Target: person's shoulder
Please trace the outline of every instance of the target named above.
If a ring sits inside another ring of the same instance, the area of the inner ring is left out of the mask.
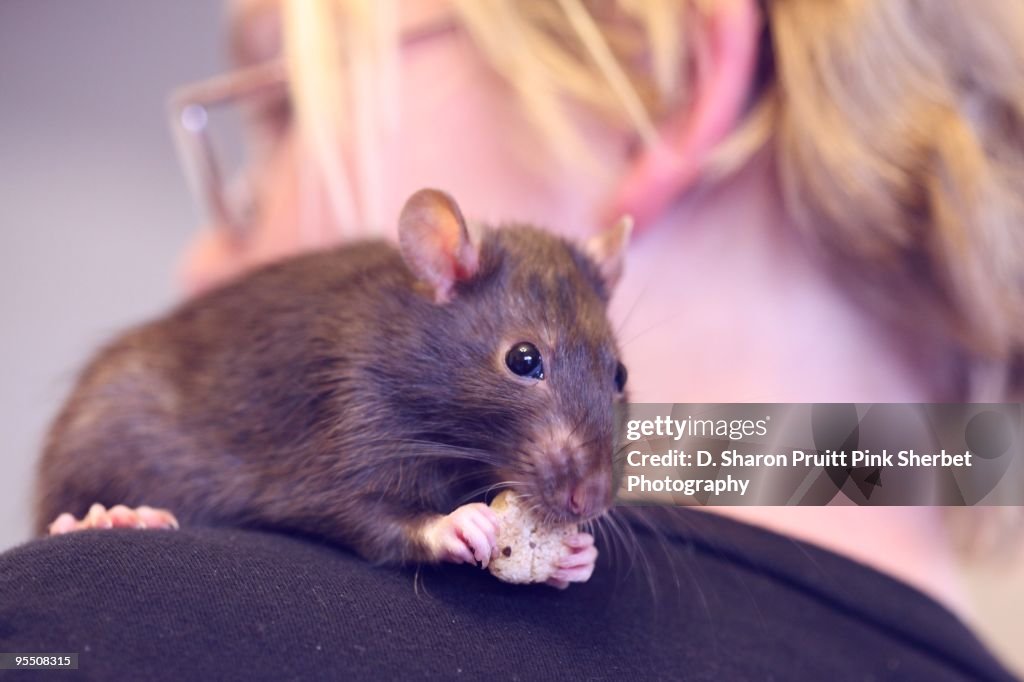
[[[740,523],[689,510],[662,510],[660,518],[621,508],[599,524],[600,559],[590,582],[564,590],[505,584],[473,566],[448,566],[399,569],[374,567],[348,551],[309,538],[234,529],[184,529],[180,531],[87,531],[33,541],[0,555],[0,649],[7,651],[71,651],[97,676],[176,680],[188,675],[211,678],[333,677],[343,670],[352,678],[519,676],[523,678],[617,678],[626,675],[657,679],[712,676],[718,679],[820,678],[1003,679],[1012,679],[953,615],[917,591],[837,555]]]
[[[924,664],[930,675],[919,679],[1015,679],[954,613],[920,590],[864,564],[809,543],[720,515],[691,509],[660,507],[638,507],[621,509],[633,532],[648,538],[640,544],[670,546],[680,555],[667,561],[683,571],[708,570],[715,576],[704,583],[705,597],[732,586],[750,595],[746,605],[788,638],[795,637],[813,649],[842,651],[861,646],[883,664],[877,668],[865,658],[835,659],[835,664],[883,678],[917,676],[915,664]]]

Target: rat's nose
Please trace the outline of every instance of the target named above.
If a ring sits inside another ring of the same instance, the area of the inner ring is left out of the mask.
[[[583,484],[578,484],[572,491],[570,495],[570,511],[577,515],[582,515],[586,505],[586,496]]]
[[[572,487],[568,497],[568,508],[572,514],[582,518],[587,518],[595,514],[603,503],[604,495],[603,485],[599,482],[593,482],[581,481]]]

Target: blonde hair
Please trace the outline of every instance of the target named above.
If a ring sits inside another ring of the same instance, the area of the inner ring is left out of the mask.
[[[1002,399],[1017,381],[1024,331],[1024,6],[1000,0],[774,0],[766,3],[765,57],[771,69],[739,128],[717,148],[709,167],[714,177],[724,176],[766,146],[773,152],[786,210],[807,240],[841,273],[856,296],[903,330],[990,371],[986,382],[968,385],[965,375],[957,378],[960,397]],[[569,115],[570,108],[583,108],[655,145],[659,120],[688,103],[690,81],[703,38],[701,17],[727,0],[647,0],[526,2],[521,0],[454,0],[452,19],[509,87],[544,140],[570,158],[578,158],[582,146]],[[284,0],[285,54],[290,71],[297,130],[315,155],[342,225],[358,217],[373,224],[383,185],[378,150],[394,131],[398,103],[398,23],[394,1]],[[355,151],[353,167],[345,168],[335,151],[342,144]]]

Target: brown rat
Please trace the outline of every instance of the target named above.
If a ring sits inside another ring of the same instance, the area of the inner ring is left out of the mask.
[[[486,561],[493,550],[496,520],[479,501],[487,491],[508,486],[529,499],[537,514],[557,522],[584,521],[608,509],[621,472],[613,463],[614,402],[623,400],[624,371],[606,311],[629,230],[626,220],[581,248],[537,228],[516,225],[484,230],[472,240],[456,204],[442,191],[422,190],[408,200],[399,222],[400,249],[383,242],[358,243],[273,264],[186,303],[166,317],[134,329],[109,345],[88,365],[49,434],[40,466],[37,528],[41,533],[62,511],[83,516],[93,503],[160,506],[173,512],[183,524],[258,527],[303,532],[346,545],[375,562]]]

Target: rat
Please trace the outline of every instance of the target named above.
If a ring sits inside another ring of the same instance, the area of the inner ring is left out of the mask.
[[[273,263],[182,304],[165,317],[130,330],[106,346],[87,365],[48,434],[39,466],[36,523],[40,533],[99,527],[231,526],[296,532],[338,543],[379,564],[486,562],[496,554],[497,517],[484,502],[496,489],[511,488],[549,523],[583,523],[609,510],[622,473],[613,454],[614,435],[623,426],[614,405],[625,401],[626,374],[606,309],[619,276],[631,225],[628,217],[581,246],[530,225],[512,224],[470,231],[455,200],[442,191],[426,188],[409,197],[400,214],[397,246],[385,240],[358,242]],[[591,534],[578,532],[566,540],[570,552],[551,582],[559,588],[588,579],[597,555]]]

